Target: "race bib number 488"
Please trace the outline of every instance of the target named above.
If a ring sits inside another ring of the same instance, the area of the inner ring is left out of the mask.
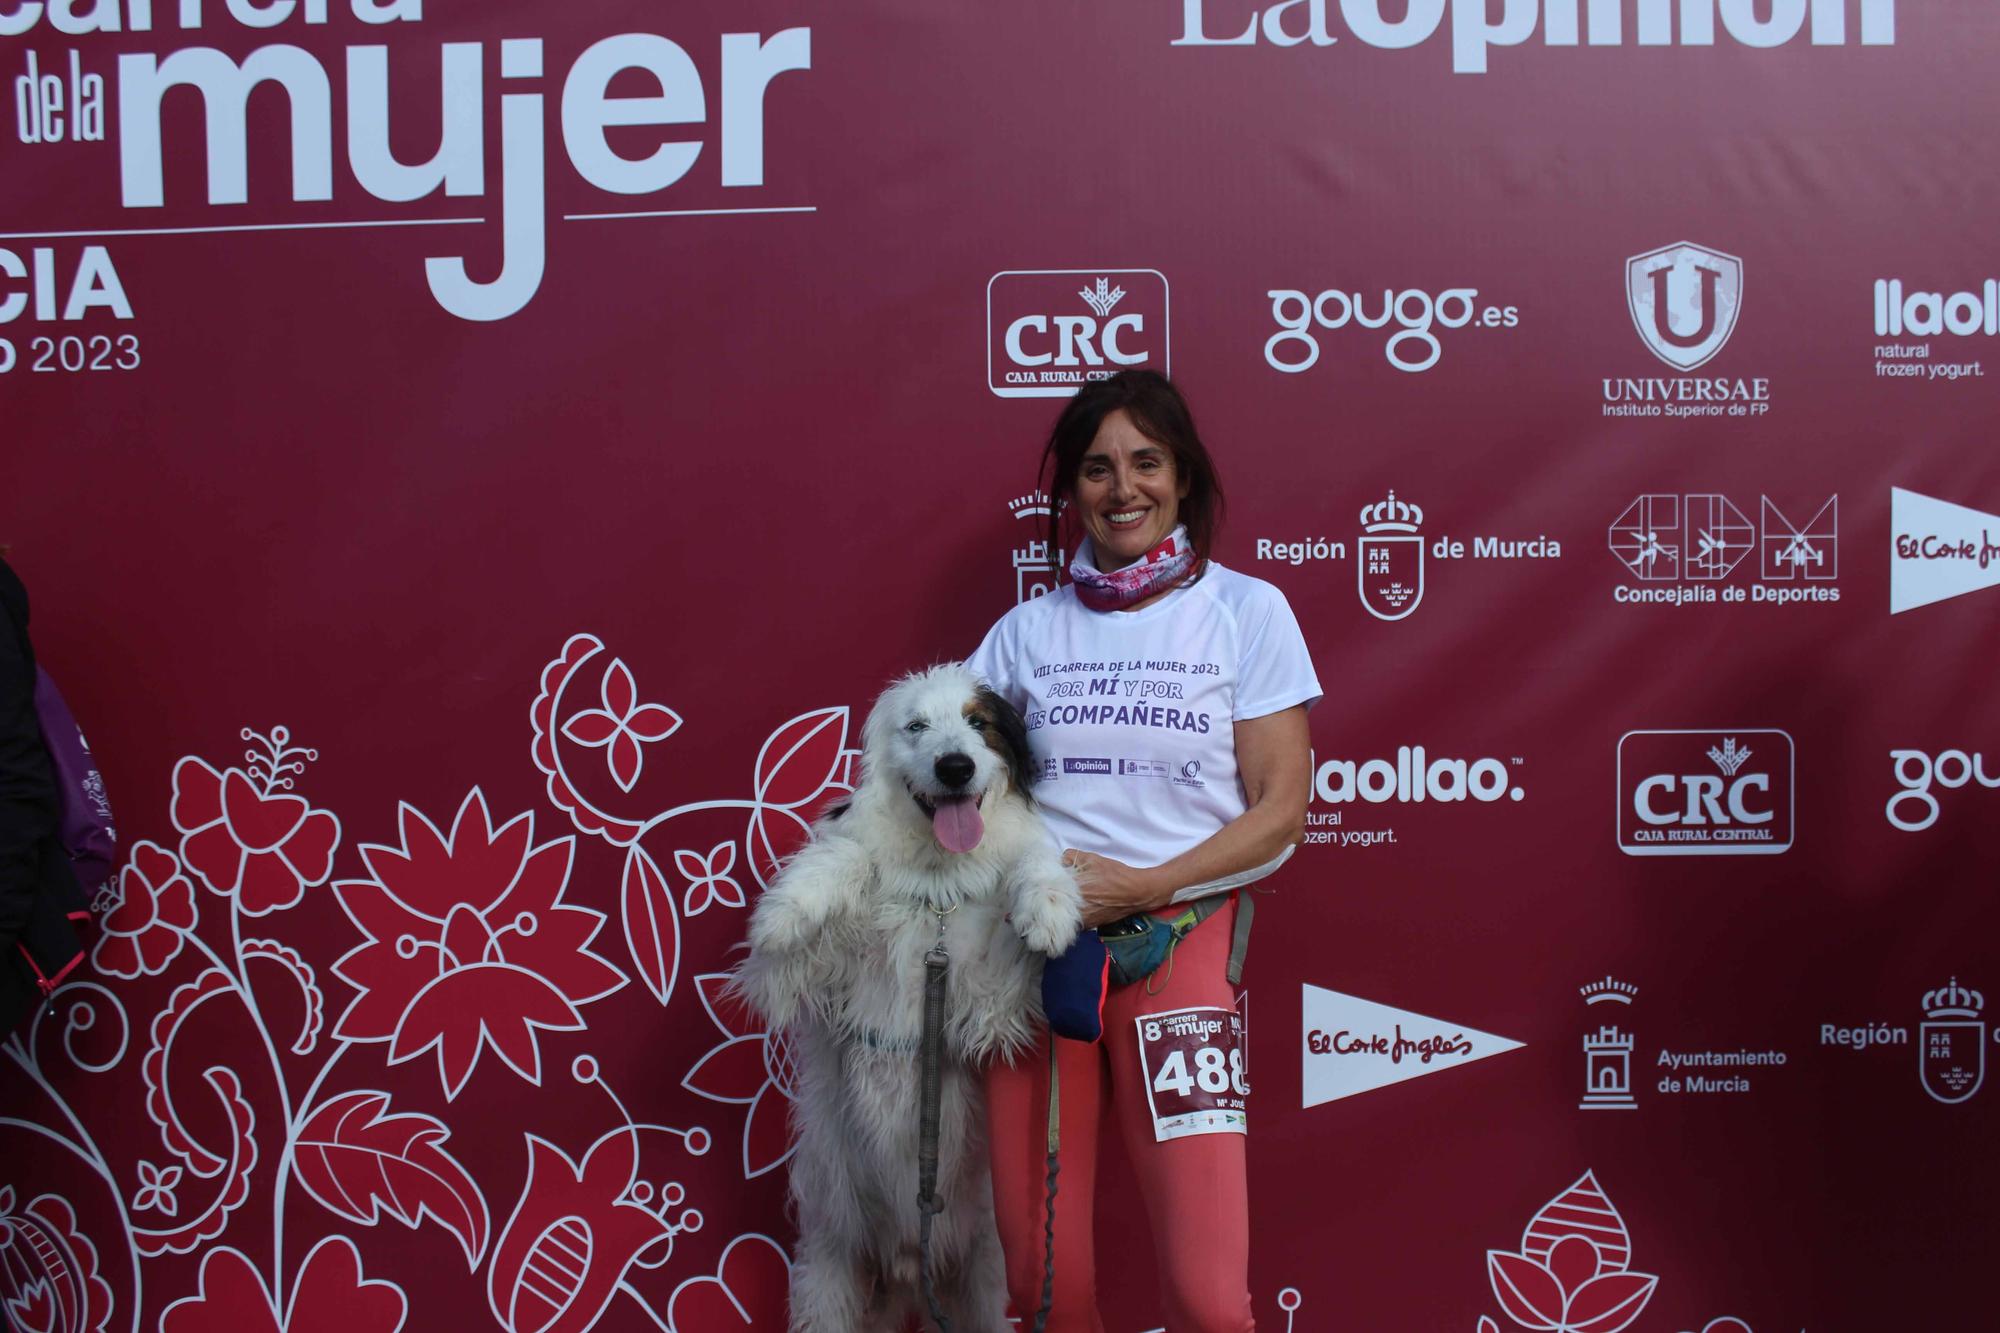
[[[1139,1056],[1153,1118],[1156,1141],[1219,1132],[1246,1133],[1246,1103],[1248,1092],[1243,1021],[1237,1010],[1218,1007],[1196,1007],[1136,1017]]]

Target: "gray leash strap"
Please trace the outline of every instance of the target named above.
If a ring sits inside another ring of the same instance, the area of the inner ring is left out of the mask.
[[[932,1319],[943,1333],[949,1333],[950,1325],[940,1309],[934,1289],[930,1261],[930,1236],[933,1220],[942,1207],[936,1193],[941,1111],[941,1058],[948,955],[944,946],[944,919],[940,913],[938,942],[925,956],[925,981],[920,1062],[920,1120],[918,1205],[920,1233],[920,1277],[923,1294]]]

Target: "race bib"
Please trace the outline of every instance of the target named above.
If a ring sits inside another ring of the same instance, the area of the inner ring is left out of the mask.
[[[1210,1133],[1246,1133],[1247,1077],[1243,1021],[1236,1009],[1217,1007],[1194,1007],[1136,1017],[1139,1056],[1157,1141]]]

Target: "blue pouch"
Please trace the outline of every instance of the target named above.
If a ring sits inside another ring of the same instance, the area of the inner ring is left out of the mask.
[[[1056,1035],[1073,1040],[1095,1042],[1102,1036],[1102,1008],[1109,985],[1109,955],[1097,930],[1083,930],[1064,954],[1045,961],[1042,982],[1043,1004],[1049,1027]]]

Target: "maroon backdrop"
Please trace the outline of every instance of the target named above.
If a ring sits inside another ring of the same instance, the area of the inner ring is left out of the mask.
[[[1,7],[0,375],[10,556],[34,592],[36,645],[94,739],[126,846],[90,970],[0,1049],[0,1306],[17,1329],[771,1329],[783,1326],[786,1048],[715,994],[772,862],[847,779],[861,712],[892,673],[969,650],[996,615],[1047,584],[1032,466],[1061,392],[1125,363],[1168,367],[1192,398],[1230,489],[1221,559],[1284,589],[1321,673],[1310,838],[1263,907],[1249,973],[1256,1308],[1269,1329],[1721,1333],[1977,1326],[1997,1229],[1986,988],[2000,985],[1996,661],[2000,490],[1983,362],[1995,333],[1990,5],[1869,0],[1019,4],[599,3],[10,4]],[[1104,1232],[1119,1333],[1157,1326],[1156,1285],[1110,1164]]]

